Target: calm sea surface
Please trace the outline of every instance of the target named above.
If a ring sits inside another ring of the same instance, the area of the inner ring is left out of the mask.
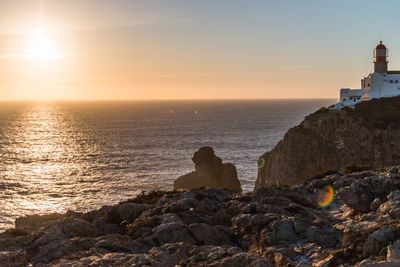
[[[212,146],[224,162],[231,162],[235,164],[244,190],[249,192],[253,188],[257,173],[257,158],[275,145],[289,128],[295,126],[308,114],[323,106],[331,105],[335,100],[264,100],[260,101],[170,101],[148,102],[68,102],[46,103],[0,103],[0,231],[13,226],[15,218],[26,214],[56,212],[62,212],[69,209],[83,211],[118,202],[136,195],[142,191],[158,189],[171,190],[175,178],[194,169],[191,159],[194,152],[202,146]]]

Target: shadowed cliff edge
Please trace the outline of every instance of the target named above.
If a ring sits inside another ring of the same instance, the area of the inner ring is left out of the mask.
[[[375,99],[357,104],[354,109],[349,107],[338,110],[332,110],[323,108],[308,116],[297,126],[289,130],[281,141],[270,151],[260,157],[258,177],[256,182],[255,189],[276,185],[292,185],[318,177],[331,172],[348,169],[352,170],[359,169],[369,169],[386,167],[400,164],[400,97]]]

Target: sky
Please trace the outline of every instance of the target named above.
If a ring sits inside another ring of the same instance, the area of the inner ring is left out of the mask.
[[[396,34],[400,19],[400,0],[337,0],[333,1],[313,0],[146,0],[139,1],[131,0],[27,0],[0,0],[0,100],[119,100],[142,99],[184,99],[337,98],[341,87],[359,88],[361,77],[368,75],[373,69],[372,58],[373,49],[381,39],[389,48],[389,69],[400,69],[400,35]]]

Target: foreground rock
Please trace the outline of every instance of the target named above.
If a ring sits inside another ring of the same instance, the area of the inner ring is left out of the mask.
[[[185,189],[194,189],[204,187],[212,187],[228,189],[238,192],[242,191],[240,182],[237,175],[236,167],[230,163],[222,163],[221,158],[215,156],[213,148],[209,147],[202,147],[195,153],[192,159],[195,164],[195,171],[179,177],[174,183],[174,190]]]
[[[286,133],[283,140],[272,150],[261,157],[259,163],[259,171],[256,188],[278,185],[293,185],[337,170],[354,169],[366,169],[381,168],[400,164],[400,97],[378,99],[360,103],[354,109],[346,108],[339,110],[322,109],[306,117],[304,121],[298,126],[293,128]]]
[[[16,227],[0,234],[0,266],[129,266],[294,266],[400,266],[400,173],[398,167],[384,170],[332,175],[288,188],[267,188],[241,195],[229,190],[205,188],[186,192],[152,192],[113,206],[108,206],[86,213],[69,212],[65,214],[54,214],[43,216],[29,216],[16,220]],[[333,187],[338,193],[337,198],[333,198],[333,190],[326,190]]]

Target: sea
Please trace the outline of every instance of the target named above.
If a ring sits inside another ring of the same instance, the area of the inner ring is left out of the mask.
[[[15,218],[26,215],[69,211],[86,211],[106,205],[110,205],[134,197],[142,192],[154,190],[172,190],[174,179],[195,169],[191,159],[194,152],[202,146],[212,146],[217,156],[221,157],[224,162],[230,162],[236,165],[243,190],[252,191],[257,175],[257,160],[259,156],[273,148],[283,137],[286,131],[301,122],[305,116],[320,108],[334,103],[335,99],[315,99],[311,100],[226,100],[174,101],[52,102],[0,102],[0,231],[13,227]]]

